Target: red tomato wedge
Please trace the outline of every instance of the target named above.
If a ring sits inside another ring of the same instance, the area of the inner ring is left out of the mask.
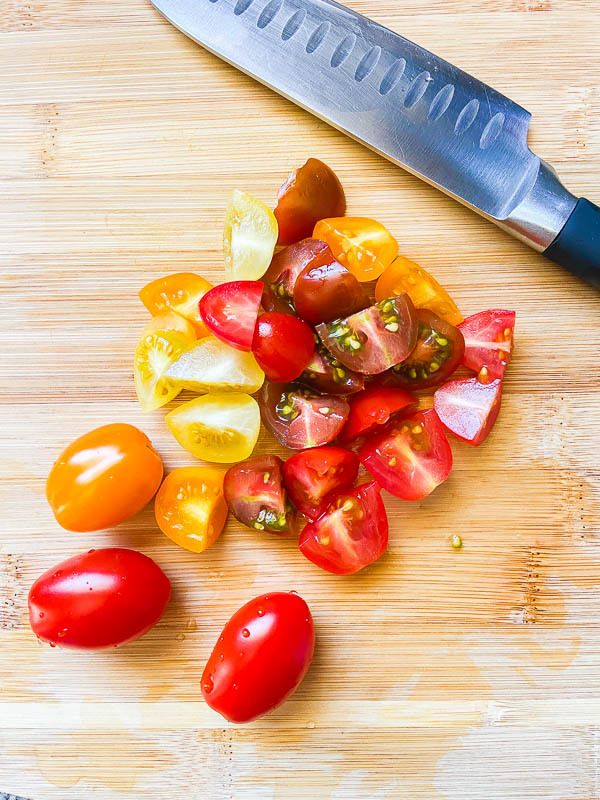
[[[199,301],[199,309],[202,320],[206,326],[214,336],[234,348],[245,351],[251,350],[254,333],[264,285],[261,281],[233,281],[216,286],[205,294]]]
[[[334,258],[326,242],[311,238],[306,238],[281,250],[273,256],[271,263],[263,278],[264,283],[263,306],[266,311],[274,311],[291,314],[295,314],[293,298],[295,284],[299,274],[319,256]]]
[[[224,484],[224,494],[231,513],[243,524],[250,528],[281,534],[295,532],[295,513],[287,499],[282,477],[282,460],[274,455],[266,455],[245,460],[231,467],[225,475]]]
[[[346,401],[340,397],[329,395],[319,396],[307,389],[291,384],[279,384],[265,381],[259,396],[262,420],[268,430],[286,447],[299,450],[328,444],[337,436],[347,418],[349,409]]]
[[[389,422],[392,417],[399,412],[417,404],[417,398],[407,391],[403,389],[374,385],[353,396],[349,399],[350,411],[347,421],[339,436],[340,443],[344,444],[352,441],[359,436],[366,434]]]
[[[370,300],[364,287],[349,270],[337,261],[328,250],[316,257],[298,276],[294,288],[294,304],[298,315],[310,325],[314,325],[350,315],[369,306]]]
[[[301,513],[313,521],[325,510],[327,499],[332,493],[351,488],[358,474],[359,462],[355,454],[343,448],[334,446],[322,446],[299,452],[286,461],[283,467],[283,478],[289,497]]]
[[[305,601],[294,592],[273,592],[254,598],[236,611],[223,629],[202,674],[201,685],[202,694],[207,704],[229,721],[236,723],[248,722],[267,713],[282,703],[293,693],[304,677],[312,660],[315,642],[314,625],[310,611]]]
[[[495,423],[500,410],[502,394],[502,381],[497,379],[489,383],[482,383],[474,376],[473,378],[451,381],[439,388],[434,394],[434,408],[438,416],[447,429],[461,439],[475,446],[480,445],[487,437]]]
[[[359,459],[372,476],[390,493],[405,500],[420,500],[427,496],[449,476],[452,466],[452,453],[441,422],[433,409],[429,409],[392,422],[389,428],[368,440],[359,451]]]
[[[254,336],[252,348],[256,360],[268,379],[284,383],[298,378],[310,362],[315,346],[315,337],[310,327],[303,321],[293,316],[278,312],[268,312],[259,317]]]
[[[305,557],[328,572],[339,575],[353,574],[379,558],[387,548],[388,540],[388,519],[378,483],[373,482],[361,485],[350,491],[338,493],[331,498],[324,513],[316,520],[306,525],[300,536],[299,547]]]
[[[516,315],[514,311],[504,310],[488,310],[471,316],[464,320],[458,327],[462,333],[465,341],[465,348],[462,364],[480,374],[479,379],[484,382],[502,378],[512,355],[515,321]]]

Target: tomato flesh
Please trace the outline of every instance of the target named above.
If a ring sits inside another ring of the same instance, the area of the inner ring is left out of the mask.
[[[252,281],[257,280],[266,270],[271,260],[278,235],[278,226],[275,216],[265,203],[246,192],[234,188],[226,211],[223,238],[223,245],[226,272],[231,279],[247,280]]]
[[[310,235],[316,222],[324,217],[343,216],[346,206],[344,191],[338,178],[328,166],[318,159],[309,158],[303,166],[293,171],[279,190],[277,196],[277,204],[274,212],[279,226],[278,245],[288,245]]]
[[[307,324],[293,316],[278,312],[267,312],[259,317],[253,340],[253,354],[268,379],[278,382],[289,382],[299,377],[310,361],[313,354],[315,345],[314,334]]]
[[[178,332],[157,330],[143,336],[137,344],[134,356],[134,384],[138,400],[143,411],[151,411],[161,407],[176,397],[181,389],[165,378],[166,371],[190,345],[190,341],[181,337]]]
[[[39,639],[54,646],[77,649],[99,649],[123,645],[145,634],[162,616],[170,596],[170,582],[156,563],[142,553],[122,548],[105,548],[86,552],[63,561],[39,577],[31,587],[28,598],[29,618],[32,630]]]
[[[144,328],[141,335],[140,340],[156,332],[169,332],[177,334],[180,338],[190,343],[196,340],[197,336],[197,328],[191,321],[173,311],[168,310],[162,312],[151,318]]]
[[[474,376],[473,378],[452,381],[440,387],[434,394],[434,408],[443,425],[459,438],[474,446],[478,446],[486,439],[494,425],[500,410],[502,394],[502,381],[497,379],[489,383],[482,383]]]
[[[295,512],[287,498],[282,476],[282,460],[273,454],[253,458],[232,466],[225,475],[225,496],[229,508],[238,521],[250,528],[279,534],[295,532]]]
[[[262,418],[266,428],[286,447],[297,450],[328,444],[337,436],[347,417],[349,408],[347,402],[340,397],[329,395],[319,396],[307,389],[291,384],[281,384],[265,382],[259,398]]]
[[[353,274],[335,259],[329,250],[316,258],[298,275],[294,288],[294,303],[296,311],[301,318],[311,325],[329,321],[350,315],[369,306],[370,300],[364,288]]]
[[[427,309],[418,309],[416,313],[418,322],[418,333],[415,347],[407,359],[391,368],[386,378],[392,384],[416,390],[438,385],[453,374],[461,362],[464,352],[464,339],[460,330]]]
[[[373,483],[363,484],[348,492],[340,492],[330,498],[325,511],[314,521],[306,525],[300,536],[299,547],[304,556],[323,569],[336,575],[347,575],[355,573],[377,560],[385,552],[388,542],[388,520],[378,484]]]
[[[245,351],[250,351],[262,296],[263,286],[262,281],[232,281],[215,287],[205,294],[200,301],[199,308],[203,322],[214,336],[234,348]]]
[[[372,219],[361,217],[337,217],[320,220],[314,227],[313,236],[327,243],[336,259],[361,281],[376,280],[398,254],[398,243],[388,230],[380,223]]]
[[[364,389],[364,375],[351,370],[335,358],[319,341],[312,356],[311,360],[302,374],[298,377],[298,382],[314,390],[318,393],[340,395],[349,395]]]
[[[194,273],[173,273],[173,274],[154,280],[142,288],[139,293],[139,298],[151,314],[155,316],[169,310],[173,311],[192,322],[195,326],[199,337],[205,336],[208,332],[202,321],[199,311],[199,302],[203,295],[212,288],[212,284],[202,277]]]
[[[188,389],[197,393],[214,393],[241,392],[252,394],[258,390],[264,381],[264,374],[253,354],[236,349],[214,337],[208,336],[195,342],[180,354],[167,368],[164,373],[167,383],[175,390]]]
[[[354,371],[369,374],[379,374],[407,358],[416,344],[418,328],[415,309],[407,295],[402,295],[378,303],[364,310],[345,318],[318,325],[316,329],[323,343],[335,358]]]
[[[225,625],[204,669],[201,681],[202,694],[207,704],[230,722],[245,723],[264,715],[283,703],[295,690],[305,676],[312,660],[315,642],[314,624],[307,603],[295,593],[273,592],[253,599],[240,608]]]
[[[350,409],[347,421],[339,436],[340,443],[349,443],[358,437],[369,433],[388,422],[393,416],[401,411],[405,411],[412,406],[416,406],[417,400],[411,393],[403,389],[374,385],[353,396],[349,401]]]
[[[392,494],[405,500],[415,501],[420,500],[427,496],[450,475],[452,464],[452,453],[442,425],[434,410],[429,409],[395,420],[381,433],[368,439],[359,452],[360,461],[380,485]]]
[[[268,269],[263,277],[264,286],[262,303],[265,310],[291,314],[296,314],[293,298],[295,283],[300,273],[318,257],[333,257],[327,244],[316,239],[307,238],[303,240],[284,248],[274,255]]]
[[[313,521],[323,512],[329,496],[335,492],[351,488],[358,474],[359,462],[355,454],[348,450],[335,446],[322,446],[299,452],[287,460],[283,466],[283,475],[285,486],[292,501],[299,511]]]
[[[46,496],[59,525],[70,531],[85,532],[114,527],[139,512],[151,499],[159,488],[163,474],[162,462],[147,436],[135,426],[117,423],[96,428],[73,441],[61,454],[52,467],[46,483]]]
[[[467,367],[479,373],[480,381],[485,382],[501,379],[512,356],[515,321],[516,313],[512,311],[495,309],[478,313],[467,318],[459,327],[464,337],[465,343],[465,350],[462,363]]]

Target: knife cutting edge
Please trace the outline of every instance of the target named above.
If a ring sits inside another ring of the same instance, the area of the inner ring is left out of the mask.
[[[565,188],[552,167],[530,151],[527,140],[531,114],[492,88],[399,35],[332,0],[151,0],[154,6],[177,28],[213,53],[380,154],[448,194],[589,283],[600,289],[600,208],[584,198],[578,198]]]

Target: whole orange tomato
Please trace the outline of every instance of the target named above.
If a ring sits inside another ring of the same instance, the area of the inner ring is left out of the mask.
[[[47,479],[46,496],[58,523],[67,530],[81,532],[98,530],[117,525],[140,511],[156,493],[163,477],[163,465],[160,457],[145,434],[133,425],[116,423],[100,427],[85,434],[74,441],[65,449],[53,466]]]

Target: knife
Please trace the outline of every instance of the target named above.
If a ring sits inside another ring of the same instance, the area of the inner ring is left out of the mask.
[[[492,88],[403,37],[332,0],[151,0],[154,6],[178,29],[213,53],[375,151],[448,194],[589,283],[600,289],[600,208],[584,198],[576,198],[563,185],[552,167],[529,150],[527,140],[531,114]]]

